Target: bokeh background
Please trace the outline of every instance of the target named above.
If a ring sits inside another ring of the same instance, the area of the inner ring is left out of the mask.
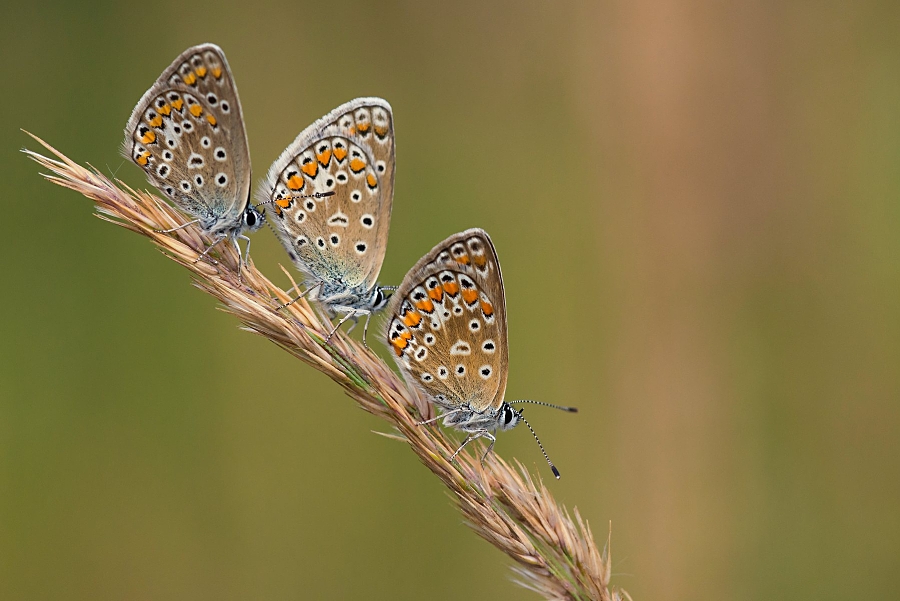
[[[0,167],[5,188],[0,351],[0,599],[528,599],[534,596],[510,583],[506,559],[464,527],[442,488],[402,445],[370,433],[385,426],[354,407],[325,377],[245,332],[145,240],[94,219],[87,200],[43,181],[19,148],[36,146],[18,128],[35,132],[74,158],[146,188],[140,171],[117,154],[123,127],[137,99],[177,54],[190,45],[211,40],[224,47],[238,83],[257,177],[304,126],[351,97],[380,94],[395,107],[398,160],[392,232],[381,281],[394,284],[438,240],[465,227],[484,226],[496,240],[507,283],[511,345],[510,397],[579,405],[578,416],[533,408],[528,413],[564,478],[549,485],[561,503],[579,508],[602,540],[612,522],[614,580],[638,599],[895,599],[900,597],[900,170],[900,3],[621,1],[589,3],[499,2],[160,2],[4,2],[0,27]],[[550,473],[526,429],[503,435],[496,452],[520,459],[546,479]],[[254,260],[277,282],[286,256],[269,231],[254,237]]]

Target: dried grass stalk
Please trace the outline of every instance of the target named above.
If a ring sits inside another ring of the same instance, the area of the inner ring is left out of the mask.
[[[493,453],[482,467],[480,449],[461,453],[453,464],[447,460],[459,445],[437,426],[419,426],[416,422],[433,417],[433,405],[404,383],[380,358],[340,331],[327,345],[323,341],[332,324],[303,299],[280,311],[278,305],[293,298],[250,265],[242,270],[242,281],[236,276],[239,257],[230,245],[219,245],[215,263],[195,260],[211,241],[193,226],[166,235],[155,231],[185,224],[185,216],[148,192],[131,190],[121,182],[113,183],[98,171],[78,165],[40,139],[32,137],[57,158],[50,158],[25,149],[24,153],[51,172],[43,176],[54,183],[75,190],[95,202],[98,217],[151,239],[163,253],[192,272],[196,285],[223,303],[225,308],[242,322],[243,328],[268,339],[337,382],[363,409],[389,422],[398,433],[390,436],[408,443],[413,452],[447,486],[466,522],[477,534],[515,560],[516,582],[551,599],[595,599],[607,601],[631,599],[625,591],[610,587],[609,539],[602,553],[597,548],[591,531],[576,509],[571,513],[557,503],[539,478],[536,482],[517,460],[513,466]]]

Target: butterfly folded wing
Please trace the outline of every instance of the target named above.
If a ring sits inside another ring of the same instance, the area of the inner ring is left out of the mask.
[[[179,208],[200,219],[204,229],[214,234],[240,228],[242,215],[249,201],[251,171],[247,137],[236,87],[222,49],[213,44],[203,44],[187,49],[165,70],[137,104],[126,127],[123,152],[143,170],[151,184],[157,187]]]
[[[408,272],[389,305],[388,342],[408,380],[416,384],[445,408],[465,407],[477,412],[499,408],[504,398],[508,372],[508,355],[505,298],[499,263],[495,249],[487,233],[479,229],[471,229],[451,236],[436,246]]]
[[[270,206],[274,215],[270,220],[294,263],[308,276],[340,288],[370,291],[374,286],[384,258],[389,227],[393,190],[394,158],[393,125],[390,104],[378,98],[359,98],[339,107],[304,130],[272,165],[258,195],[260,201]]]

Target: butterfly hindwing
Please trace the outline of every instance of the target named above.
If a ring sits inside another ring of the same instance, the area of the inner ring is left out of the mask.
[[[444,407],[465,406],[477,412],[500,407],[505,393],[508,371],[508,354],[504,289],[496,251],[487,233],[479,229],[471,229],[451,236],[436,246],[409,271],[390,302],[387,338],[401,368],[409,378]]]
[[[271,167],[260,193],[261,201],[270,206],[274,214],[270,220],[295,264],[311,278],[369,290],[374,286],[384,258],[389,227],[393,188],[394,160],[394,141],[391,108],[386,101],[375,98],[360,98],[339,107],[304,130]],[[331,195],[316,198],[317,193]]]
[[[150,182],[161,190],[180,208],[200,219],[204,228],[213,232],[238,226],[249,199],[250,177],[250,158],[240,102],[232,75],[222,50],[212,43],[191,47],[183,53],[165,70],[137,104],[126,127],[123,152],[144,170]]]

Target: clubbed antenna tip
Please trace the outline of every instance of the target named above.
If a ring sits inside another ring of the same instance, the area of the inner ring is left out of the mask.
[[[557,480],[561,478],[560,473],[558,469],[553,465],[551,465],[551,468]]]
[[[578,409],[575,407],[563,406],[532,400],[527,400],[523,399],[519,400],[510,401],[507,403],[511,405],[516,404],[526,403],[533,404],[553,408],[561,410],[568,412],[577,413]]]

